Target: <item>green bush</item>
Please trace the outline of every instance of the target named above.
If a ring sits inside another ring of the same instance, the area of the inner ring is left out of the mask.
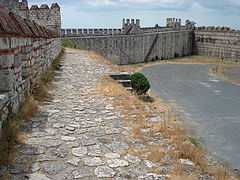
[[[132,75],[131,76],[132,85],[134,92],[135,90],[138,95],[146,94],[146,92],[150,89],[150,85],[148,79],[141,73],[138,72]]]
[[[63,38],[65,39],[61,39],[63,40],[61,41],[63,46],[71,48],[79,49],[79,47],[73,42],[69,39],[67,38]]]

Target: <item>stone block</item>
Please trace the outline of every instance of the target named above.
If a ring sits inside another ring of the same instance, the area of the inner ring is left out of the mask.
[[[14,73],[13,72],[7,73],[9,74],[5,74],[1,72],[0,73],[0,91],[5,91],[3,92],[8,91],[9,91],[13,89],[14,81],[15,81],[14,77]]]
[[[0,37],[0,49],[9,49],[10,47],[10,45],[9,38],[5,37]]]
[[[5,94],[0,94],[0,109],[3,109],[4,108],[6,104],[9,99],[9,98],[8,94],[4,93]]]
[[[11,48],[15,48],[20,46],[20,42],[22,41],[19,41],[19,38],[17,38],[11,37]]]
[[[14,63],[14,55],[12,54],[10,55],[0,55],[0,66],[2,66],[4,68],[10,68]]]
[[[22,61],[25,57],[24,55],[18,54],[20,55],[16,55],[15,58],[14,65],[16,66],[20,66]]]

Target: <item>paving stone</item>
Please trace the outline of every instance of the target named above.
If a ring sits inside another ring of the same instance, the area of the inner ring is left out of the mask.
[[[10,172],[12,174],[16,174],[25,173],[29,171],[29,167],[23,166],[18,166],[16,167],[11,169]]]
[[[78,122],[71,122],[67,125],[70,127],[76,128],[80,128],[80,126]]]
[[[86,147],[81,147],[77,148],[73,148],[72,150],[72,154],[75,156],[81,157],[87,154],[87,150],[88,151]]]
[[[48,139],[50,140],[45,140],[41,142],[41,145],[47,147],[48,148],[52,147],[56,147],[62,144],[62,142],[60,141],[54,140]],[[39,145],[39,142],[38,143]]]
[[[90,137],[84,136],[83,136],[81,137],[80,138],[80,142],[81,142],[83,146],[88,146],[97,144],[95,143],[97,142]]]
[[[65,175],[65,178],[68,179],[76,179],[89,177],[94,175],[93,170],[91,168],[85,167],[83,167],[72,171]]]
[[[36,172],[36,171],[40,170],[40,166],[39,163],[35,163],[31,165],[31,168],[30,168],[32,172]]]
[[[122,132],[118,129],[116,128],[110,128],[112,129],[107,129],[106,132],[108,134],[117,134]]]
[[[66,141],[75,141],[77,139],[75,137],[67,136],[61,136],[61,140]]]
[[[28,175],[28,179],[31,180],[52,180],[49,178],[44,174],[35,173],[33,174]]]
[[[156,167],[157,165],[151,161],[147,160],[144,160],[144,164],[149,168]]]
[[[39,154],[35,161],[38,162],[51,161],[55,160],[54,159],[52,156],[44,154],[40,155]]]
[[[86,129],[79,129],[75,130],[75,133],[78,134],[83,134],[88,132],[88,130]]]
[[[118,152],[122,152],[128,149],[129,147],[129,145],[123,142],[119,142],[115,141],[113,143],[105,145],[115,153]]]
[[[110,168],[106,166],[101,166],[97,167],[94,171],[95,175],[100,178],[110,178],[114,176],[116,174],[113,169]]]
[[[136,156],[134,156],[132,155],[128,154],[124,156],[124,160],[125,158],[128,162],[136,164],[138,164],[142,161]]]
[[[152,173],[148,173],[145,175],[137,177],[140,179],[149,180],[165,180],[168,176],[167,175],[163,175]]]
[[[191,161],[187,159],[179,159],[179,161],[180,163],[185,165],[194,166],[195,164]]]
[[[56,123],[52,125],[54,126],[52,127],[57,128],[62,128],[66,125],[63,123]]]
[[[50,175],[55,175],[64,170],[65,170],[66,166],[67,168],[66,164],[54,162],[52,163],[44,163],[40,165],[41,167],[44,171],[45,172]]]
[[[131,173],[141,176],[139,175],[144,175],[148,173],[148,170],[147,169],[142,167],[138,165],[139,166],[134,166],[128,171],[133,172]]]
[[[47,134],[54,135],[56,134],[56,130],[52,128],[46,128],[45,131]]]
[[[119,159],[120,157],[120,155],[116,153],[109,153],[105,154],[105,157],[109,159]]]
[[[129,166],[129,163],[127,161],[119,159],[111,159],[113,160],[108,160],[107,163],[108,163],[110,167],[115,168],[120,167],[124,167]]]
[[[68,126],[64,128],[69,131],[74,131],[76,129],[73,127]]]
[[[30,160],[31,162],[31,157],[29,156],[19,156],[15,158],[14,157],[14,162],[18,164],[25,164],[29,162]]]
[[[66,143],[67,147],[71,148],[75,148],[79,147],[79,143],[77,142],[68,142]]]
[[[84,159],[84,163],[88,166],[97,166],[104,165],[104,162],[98,157],[85,157]]]
[[[56,156],[60,158],[63,158],[67,156],[69,151],[69,148],[64,146],[62,147],[60,147],[52,150],[51,153]]]
[[[75,166],[78,166],[80,161],[80,158],[74,157],[70,159],[67,161],[70,165],[71,164]]]

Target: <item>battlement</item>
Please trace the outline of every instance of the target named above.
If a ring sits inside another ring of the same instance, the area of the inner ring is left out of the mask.
[[[181,19],[173,18],[167,18],[166,21],[166,27],[170,27],[176,29],[181,29]]]
[[[195,23],[192,21],[187,20],[185,26],[181,26],[181,19],[169,18],[167,20],[167,26],[161,27],[160,26],[156,27],[143,27],[143,29],[140,25],[140,19],[123,19],[122,22],[122,29],[103,29],[105,28],[99,29],[62,29],[61,32],[62,36],[73,37],[95,36],[99,36],[118,35],[128,35],[132,34],[151,33],[169,31],[186,30],[195,28],[194,27]]]
[[[0,0],[0,5],[2,5],[8,12],[12,12],[17,14],[21,16],[23,18],[31,20],[35,22],[40,25],[45,26],[53,30],[57,30],[59,33],[61,29],[61,21],[60,8],[58,4],[57,3],[53,3],[50,8],[47,4],[42,4],[39,8],[37,5],[33,5],[29,8],[27,0],[22,0],[20,3],[19,0]]]
[[[140,25],[140,19],[125,19],[125,17],[122,21],[122,26],[123,34],[134,34],[139,33],[141,28]]]
[[[115,35],[122,34],[122,29],[62,29],[61,32],[62,36],[76,36],[74,37],[79,36],[98,36]]]

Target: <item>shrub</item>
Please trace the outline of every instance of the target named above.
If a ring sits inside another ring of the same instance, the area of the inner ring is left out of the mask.
[[[135,90],[138,95],[146,94],[146,92],[150,89],[150,85],[148,79],[141,73],[138,72],[132,75],[131,76],[132,85],[134,92]]]
[[[61,41],[63,46],[76,49],[79,49],[79,47],[73,42],[69,39],[67,38],[63,38],[65,39],[61,39],[63,40]]]

